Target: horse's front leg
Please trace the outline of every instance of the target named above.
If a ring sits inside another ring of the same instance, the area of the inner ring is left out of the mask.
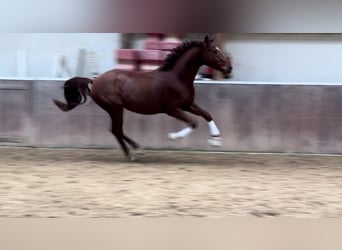
[[[185,109],[187,111],[196,115],[198,115],[202,117],[208,122],[209,130],[211,137],[208,141],[208,143],[212,146],[218,146],[218,147],[222,146],[222,140],[220,136],[220,132],[215,123],[211,115],[206,111],[193,102],[190,106]]]
[[[173,117],[184,122],[188,124],[188,127],[185,128],[180,131],[174,133],[170,133],[168,134],[168,138],[171,140],[175,140],[183,138],[187,136],[196,128],[198,123],[197,122],[196,120],[189,116],[181,109],[177,108],[178,109],[171,110],[167,112],[168,115]]]

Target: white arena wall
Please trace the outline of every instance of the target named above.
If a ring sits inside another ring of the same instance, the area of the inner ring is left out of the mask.
[[[290,82],[338,83],[342,83],[342,72],[341,68],[342,48],[342,34],[239,34],[241,35],[234,34],[232,35],[227,35],[227,42],[224,49],[232,54],[233,59],[234,69],[233,79],[238,81],[269,82]]]
[[[342,34],[226,34],[225,50],[232,55],[234,67],[233,81],[252,82],[279,82],[338,83],[342,82],[342,74],[339,66],[342,58]],[[96,66],[99,73],[114,68],[117,63],[114,54],[116,49],[121,47],[121,34],[115,33],[1,33],[0,38],[0,77],[54,78],[58,69],[58,58],[65,55],[67,63],[71,75],[77,74],[79,54],[81,49],[95,52],[97,57]],[[90,75],[89,65],[85,65],[84,75]]]
[[[121,35],[110,33],[2,33],[0,36],[0,77],[27,77],[31,78],[50,77],[56,77],[56,71],[58,71],[58,57],[65,56],[67,61],[67,65],[70,70],[72,75],[76,74],[78,64],[79,50],[82,49],[95,52],[97,57],[97,68],[100,73],[113,68],[116,64],[114,53],[116,48],[120,47]],[[89,69],[86,68],[84,74],[89,73]]]

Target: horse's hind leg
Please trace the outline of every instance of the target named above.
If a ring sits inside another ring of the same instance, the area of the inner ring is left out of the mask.
[[[220,132],[212,118],[212,116],[206,111],[200,107],[195,103],[191,103],[193,104],[186,108],[185,110],[196,115],[198,115],[204,118],[208,123],[210,133],[211,137],[208,141],[209,144],[213,146],[222,146],[221,138],[220,136]]]
[[[140,145],[130,138],[128,137],[124,134],[123,135],[123,139],[134,149],[133,156],[131,156],[131,159],[134,159],[134,155],[143,155],[144,152],[141,150]]]
[[[123,135],[123,139],[134,149],[138,149],[140,148],[139,144],[134,141],[130,138],[128,137],[124,134]]]
[[[127,146],[124,141],[123,128],[122,130],[123,120],[123,109],[121,106],[110,112],[110,116],[112,121],[112,124],[111,131],[116,138],[120,145],[124,153],[127,158],[131,158],[129,150]]]

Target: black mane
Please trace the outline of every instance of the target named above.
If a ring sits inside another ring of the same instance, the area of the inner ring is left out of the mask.
[[[187,51],[191,48],[195,47],[199,47],[203,45],[203,42],[201,41],[184,41],[184,42],[172,50],[170,54],[169,53],[163,64],[159,69],[161,71],[166,71],[171,70],[179,58]]]

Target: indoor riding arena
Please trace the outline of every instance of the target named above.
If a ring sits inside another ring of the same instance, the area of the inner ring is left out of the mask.
[[[314,70],[316,61],[297,69],[298,65],[286,64],[299,56],[310,61],[311,51],[315,50],[315,58],[320,55],[326,56],[328,46],[337,46],[336,41],[342,40],[342,35],[331,37],[276,35],[270,37],[258,35],[224,37],[224,47],[233,57],[233,73],[231,79],[199,79],[195,81],[196,103],[210,113],[221,133],[222,147],[212,147],[208,142],[210,135],[207,122],[201,117],[192,115],[198,122],[198,128],[185,138],[174,141],[168,140],[168,133],[178,131],[186,127],[184,123],[164,114],[152,115],[142,115],[125,111],[123,128],[126,134],[141,145],[142,149],[133,152],[134,160],[130,161],[124,155],[110,129],[110,120],[108,115],[90,99],[84,104],[68,112],[63,112],[54,105],[52,99],[64,100],[62,86],[68,78],[34,75],[2,77],[0,81],[0,217],[20,218],[24,217],[49,218],[83,217],[87,218],[174,217],[240,218],[267,217],[318,218],[336,218],[342,215],[342,87],[338,82],[342,83],[334,69],[325,71],[320,64],[320,73]],[[273,57],[260,51],[262,47],[268,47]],[[275,50],[287,53],[287,59],[279,55]],[[251,51],[257,51],[254,58],[247,58]],[[309,75],[310,69],[321,75]],[[294,54],[289,54],[284,48],[289,48]],[[300,60],[293,63],[306,64]],[[105,71],[98,65],[100,73]]]

